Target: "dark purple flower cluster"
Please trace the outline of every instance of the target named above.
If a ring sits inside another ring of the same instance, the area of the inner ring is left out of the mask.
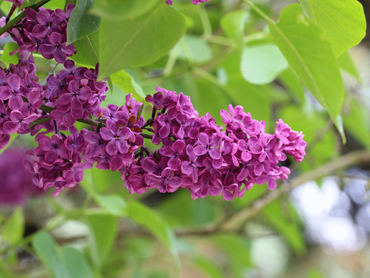
[[[120,169],[122,177],[126,183],[126,187],[131,192],[143,193],[148,188],[156,187],[161,192],[175,192],[179,187],[188,188],[193,198],[202,198],[208,195],[215,196],[221,194],[225,200],[231,200],[236,196],[240,197],[256,183],[260,184],[267,183],[270,190],[275,189],[277,179],[287,179],[290,170],[285,167],[278,167],[278,162],[286,160],[286,154],[292,155],[297,161],[301,161],[305,154],[305,144],[302,133],[291,131],[288,125],[279,120],[276,130],[274,135],[265,133],[265,123],[252,119],[250,113],[245,113],[241,106],[229,107],[230,114],[222,109],[221,114],[226,130],[218,126],[213,118],[208,114],[200,118],[194,109],[189,97],[175,92],[157,88],[157,93],[152,96],[147,96],[146,100],[153,104],[153,118],[152,123],[153,143],[157,145],[162,143],[162,147],[153,154],[148,153],[145,158],[143,152],[138,159],[128,167]]]
[[[208,113],[200,118],[188,96],[157,87],[157,92],[152,96],[148,95],[145,100],[153,105],[152,117],[146,121],[142,115],[143,104],[135,100],[131,94],[126,96],[126,102],[123,106],[109,105],[105,108],[100,107],[108,88],[106,82],[97,82],[98,66],[94,69],[82,67],[75,68],[75,62],[66,58],[77,52],[73,45],[66,46],[66,34],[68,19],[74,6],[69,4],[65,12],[61,10],[52,11],[40,8],[39,13],[29,8],[26,17],[19,26],[12,28],[8,32],[19,45],[19,63],[15,65],[11,64],[8,70],[0,70],[0,149],[6,147],[12,133],[30,133],[38,144],[37,148],[27,151],[33,158],[25,162],[26,167],[33,173],[32,180],[36,186],[45,190],[51,187],[55,187],[54,197],[58,195],[64,188],[73,187],[84,179],[84,170],[95,166],[100,169],[115,171],[119,170],[129,192],[143,193],[149,188],[157,188],[161,193],[177,191],[180,187],[189,189],[192,198],[203,198],[208,195],[215,196],[221,194],[225,200],[231,200],[236,196],[240,197],[255,184],[267,183],[269,189],[275,189],[277,179],[287,179],[290,170],[285,167],[279,167],[278,163],[285,160],[289,154],[297,161],[302,161],[305,154],[305,144],[302,134],[292,130],[280,118],[274,134],[265,133],[265,123],[252,119],[250,113],[244,112],[241,106],[229,107],[229,112],[222,110],[221,115],[226,128],[220,127]],[[39,51],[47,59],[54,59],[66,68],[55,75],[50,75],[45,86],[40,85],[36,76],[36,69],[31,52]],[[151,138],[155,145],[162,146],[152,154],[144,145],[144,138]],[[89,130],[83,129],[79,131],[74,125],[77,120],[90,126]],[[208,0],[192,0],[195,5]],[[144,133],[144,130],[153,134]]]
[[[47,80],[47,85],[43,97],[47,105],[57,108],[50,113],[50,118],[56,121],[58,126],[70,128],[75,123],[77,119],[87,119],[93,114],[97,115],[101,103],[106,97],[105,93],[108,89],[106,82],[97,82],[97,78],[98,74],[97,70],[91,69],[84,67],[75,68],[75,63],[71,60],[67,60],[64,64],[65,70],[60,71],[56,76],[50,75]]]
[[[0,205],[19,205],[25,202],[29,196],[39,195],[43,191],[34,186],[32,180],[32,175],[27,169],[22,166],[23,162],[26,158],[25,151],[20,149],[9,149],[0,155]]]
[[[18,133],[26,133],[30,131],[28,128],[30,123],[38,119],[39,117],[36,113],[38,108],[40,108],[42,101],[41,94],[42,96],[43,87],[37,82],[38,78],[34,75],[36,71],[32,55],[26,49],[21,49],[20,52],[21,57],[18,65],[11,64],[9,68],[5,71],[0,68],[0,149],[4,147],[8,143],[10,138],[9,134]]]
[[[74,4],[69,4],[66,8],[66,12],[60,9],[53,10],[41,8],[38,12],[32,9],[27,9],[25,19],[20,23],[21,27],[12,29],[8,32],[17,43],[17,44],[30,51],[35,52],[40,52],[45,59],[54,59],[59,63],[64,63],[66,59],[76,53],[76,50],[73,44],[66,45],[67,36],[66,36],[68,21],[71,13],[75,6]]]

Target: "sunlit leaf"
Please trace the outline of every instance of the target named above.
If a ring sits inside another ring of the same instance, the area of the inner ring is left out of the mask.
[[[215,262],[203,257],[198,257],[194,259],[194,264],[203,270],[212,278],[221,278],[225,277],[223,272],[219,265]]]
[[[99,61],[99,32],[97,31],[73,43],[77,51],[77,54],[75,54],[70,58],[80,65],[94,67]]]
[[[325,35],[333,50],[336,58],[338,57],[350,48],[360,43],[365,36],[366,32],[366,21],[362,5],[359,1],[355,0],[299,0],[310,19],[317,23]]]
[[[14,65],[18,64],[19,56],[19,54],[17,53],[13,55],[10,56],[10,52],[11,52],[18,49],[19,48],[17,44],[13,42],[9,42],[5,44],[4,48],[3,53],[0,58],[0,62],[1,61],[7,66],[5,67],[9,67],[10,64],[14,64]]]
[[[24,217],[22,208],[18,207],[17,207],[12,214],[5,223],[3,227],[2,236],[5,241],[11,245],[18,243],[22,238],[23,237],[24,229]]]
[[[242,56],[241,67],[241,71],[243,76],[245,80],[251,83],[260,85],[269,83],[273,81],[280,73],[288,68],[288,64],[286,60],[282,54],[277,46],[273,44],[261,44],[259,45],[249,46],[244,48]]]
[[[145,95],[141,87],[135,81],[132,76],[122,69],[121,71],[115,73],[111,75],[112,82],[124,92],[128,94],[132,93],[135,98],[140,101],[142,101],[145,99]]]
[[[331,117],[338,127],[337,117],[341,110],[345,98],[344,85],[340,73],[338,65],[330,45],[326,40],[319,28],[312,22],[303,16],[301,8],[298,4],[293,4],[284,8],[281,13],[280,20],[277,24],[270,23],[269,26],[271,34],[290,65],[304,83],[308,89],[320,104],[327,110]],[[342,129],[339,126],[338,130]]]

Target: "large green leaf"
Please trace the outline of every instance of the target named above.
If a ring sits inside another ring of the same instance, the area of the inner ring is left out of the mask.
[[[270,22],[269,27],[272,36],[290,65],[302,80],[308,89],[316,99],[328,112],[340,131],[340,124],[337,119],[343,105],[345,96],[344,87],[337,62],[330,45],[323,36],[319,28],[313,22],[303,17],[301,7],[297,4],[288,5],[281,13],[280,20],[277,24]]]
[[[292,94],[300,103],[303,103],[305,99],[304,93],[305,89],[301,81],[300,80],[291,68],[288,68],[288,69],[281,73],[279,77],[279,79],[283,84]]]
[[[126,203],[122,197],[116,194],[104,195],[96,194],[95,193],[94,198],[101,207],[105,208],[108,212],[112,214],[112,215],[121,216],[123,215],[124,209],[126,207]]]
[[[226,35],[234,40],[237,46],[241,49],[243,46],[244,33],[244,29],[248,14],[247,11],[243,10],[239,10],[237,11],[233,11],[225,15],[221,20],[220,24],[222,28]]]
[[[65,265],[60,251],[55,244],[52,238],[47,233],[43,232],[39,232],[33,239],[32,244],[35,251],[38,256],[41,260],[46,266],[49,270],[53,277],[58,278],[71,278]]]
[[[90,266],[87,261],[84,255],[79,251],[73,248],[67,247],[63,248],[62,247],[61,253],[65,263],[67,269],[69,273],[71,278],[93,278],[94,276]]]
[[[77,51],[77,54],[73,55],[71,58],[77,63],[84,66],[88,66],[95,67],[95,66],[99,61],[99,32],[97,31],[73,43]]]
[[[135,81],[132,76],[122,69],[121,71],[115,73],[111,75],[111,78],[114,85],[115,85],[127,94],[128,94],[132,93],[134,97],[138,100],[142,101],[145,99],[145,95],[141,87]],[[121,104],[116,104],[119,105]]]
[[[111,215],[105,214],[93,214],[87,216],[85,218],[90,228],[91,235],[89,239],[90,239],[90,252],[92,259],[96,266],[101,266],[104,262],[108,255],[112,247],[118,231],[117,229],[118,221],[117,217]]]
[[[6,221],[3,227],[3,230],[1,235],[5,241],[11,245],[18,243],[22,238],[23,237],[24,229],[24,217],[22,209],[23,208],[17,207],[14,211],[10,218]]]
[[[105,18],[122,20],[136,17],[141,15],[147,12],[155,6],[158,2],[158,0],[142,0],[138,1],[126,0],[97,0],[95,4],[88,12],[99,16]]]
[[[148,229],[169,249],[175,260],[177,267],[179,267],[179,259],[178,254],[175,237],[172,230],[170,228],[155,211],[146,206],[139,202],[130,202],[127,207],[128,216],[140,225],[142,225]]]
[[[360,2],[356,0],[299,0],[310,19],[316,22],[324,33],[333,50],[336,58],[350,48],[360,43],[366,34],[366,20],[363,8]]]
[[[280,73],[288,68],[288,64],[286,60],[282,54],[277,46],[273,44],[261,44],[259,45],[249,46],[244,48],[242,56],[241,65],[241,71],[243,76],[245,80],[253,84],[261,85],[269,83],[273,81]]]
[[[88,14],[87,11],[95,2],[97,0],[78,0],[77,5],[72,12],[68,23],[67,32],[67,44],[72,43],[80,39],[85,37],[99,29],[100,18],[94,15]]]
[[[160,3],[157,7],[142,16],[133,19],[118,21],[102,19],[100,27],[99,46],[100,68],[99,77],[100,79],[120,70],[126,68],[138,67],[150,64],[167,54],[175,45],[185,32],[186,28],[186,22],[184,17],[177,11],[164,3]]]

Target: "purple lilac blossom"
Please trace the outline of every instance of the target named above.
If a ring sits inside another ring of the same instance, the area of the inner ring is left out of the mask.
[[[0,155],[0,205],[18,205],[22,204],[27,201],[28,198],[35,195],[39,195],[43,191],[34,186],[32,180],[32,175],[27,169],[22,166],[23,162],[26,158],[25,150],[20,149],[7,149],[4,153]]]

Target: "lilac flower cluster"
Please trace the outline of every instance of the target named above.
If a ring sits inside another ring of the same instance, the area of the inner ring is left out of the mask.
[[[295,160],[301,161],[305,154],[304,150],[306,144],[303,140],[303,134],[293,131],[280,119],[274,135],[265,133],[265,123],[252,119],[250,113],[245,113],[241,106],[229,107],[230,114],[222,109],[221,115],[226,126],[225,132],[208,113],[204,116],[199,118],[190,101],[190,97],[157,87],[157,93],[152,96],[147,96],[146,100],[153,104],[153,117],[152,121],[153,143],[157,145],[162,143],[163,147],[151,154],[149,152],[145,158],[144,153],[128,167],[120,168],[121,175],[129,192],[143,193],[149,188],[157,187],[160,192],[175,192],[179,187],[188,188],[193,198],[203,198],[208,195],[215,196],[221,194],[225,200],[231,200],[236,196],[242,197],[245,191],[251,189],[254,183],[261,184],[266,182],[270,190],[276,189],[276,179],[287,179],[290,172],[288,168],[278,166],[279,161],[283,161],[287,158],[286,154],[292,155]]]
[[[218,126],[215,120],[209,114],[199,117],[188,96],[157,87],[157,92],[152,96],[148,95],[145,100],[153,105],[152,117],[146,121],[142,115],[143,104],[135,100],[131,94],[126,96],[126,102],[123,106],[109,105],[105,108],[101,107],[108,89],[106,82],[98,82],[98,64],[95,69],[75,66],[75,62],[66,58],[76,53],[73,45],[66,46],[66,31],[69,17],[74,6],[69,4],[65,12],[61,10],[52,11],[40,8],[38,12],[28,8],[27,16],[18,27],[11,28],[8,32],[19,45],[19,63],[4,70],[0,69],[0,150],[7,145],[13,133],[31,133],[39,147],[26,152],[33,157],[25,162],[25,166],[33,173],[32,180],[36,186],[45,190],[55,187],[54,196],[58,195],[64,188],[73,187],[83,180],[85,170],[95,166],[100,169],[115,171],[119,170],[129,192],[143,193],[149,188],[157,188],[161,193],[177,191],[180,187],[188,189],[193,199],[222,194],[224,199],[231,200],[236,196],[240,197],[255,184],[267,183],[269,189],[275,189],[277,179],[287,179],[290,170],[277,164],[291,155],[297,161],[301,161],[305,155],[304,135],[292,130],[280,118],[274,134],[265,133],[265,123],[252,119],[250,113],[244,112],[241,106],[229,107],[229,112],[222,110],[221,115],[226,128]],[[47,78],[47,85],[41,86],[38,82],[32,52],[39,52],[47,59],[53,59],[63,64],[65,69]],[[153,143],[162,146],[152,154],[144,145],[144,138],[151,138]],[[88,124],[91,128],[79,130],[75,127],[76,120]],[[208,0],[192,0],[195,5]]]
[[[12,37],[14,41],[24,49],[33,52],[40,52],[45,59],[54,59],[59,63],[64,63],[66,59],[76,53],[76,50],[72,44],[66,46],[66,36],[68,21],[72,11],[76,5],[70,3],[66,8],[66,12],[60,9],[53,10],[41,8],[38,12],[32,9],[27,9],[25,18],[20,23],[21,27],[12,29],[8,32]],[[13,2],[14,5],[19,2]]]
[[[22,204],[26,201],[29,196],[33,196],[41,194],[43,191],[34,186],[31,173],[27,169],[22,166],[23,162],[26,158],[25,150],[19,149],[9,149],[0,155],[0,205],[18,205]]]
[[[211,0],[191,0],[191,1],[194,5],[198,5],[198,4],[210,1]],[[172,0],[166,0],[166,2],[168,5],[172,5],[173,4]]]

